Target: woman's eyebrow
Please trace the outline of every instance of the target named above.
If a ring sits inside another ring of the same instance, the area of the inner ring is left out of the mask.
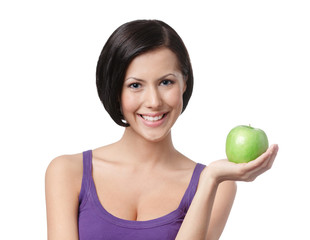
[[[129,78],[125,79],[125,82],[131,79],[142,82],[146,81],[144,80],[139,78],[133,77],[127,77]]]
[[[171,75],[175,77],[177,76],[173,73],[169,73],[167,74],[166,74],[163,76],[157,79],[157,81],[162,80]],[[139,78],[133,77],[128,77],[125,81],[125,82],[131,79],[133,79],[137,81],[144,82],[145,80]]]
[[[176,74],[172,73],[169,73],[159,78],[158,80],[162,80],[171,75],[175,77],[176,77]]]

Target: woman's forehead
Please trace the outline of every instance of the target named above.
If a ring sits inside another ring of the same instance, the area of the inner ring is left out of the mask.
[[[171,74],[175,74],[180,71],[177,57],[170,49],[166,48],[158,48],[160,49],[153,50],[142,54],[133,59],[127,68],[125,80],[130,77],[135,77],[139,78],[139,76],[156,74],[163,75],[171,73]]]

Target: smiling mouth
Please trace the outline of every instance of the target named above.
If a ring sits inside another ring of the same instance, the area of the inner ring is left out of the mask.
[[[151,122],[155,122],[160,120],[164,118],[167,114],[168,113],[163,113],[165,114],[154,116],[145,115],[139,114],[140,118],[141,117],[145,120]]]

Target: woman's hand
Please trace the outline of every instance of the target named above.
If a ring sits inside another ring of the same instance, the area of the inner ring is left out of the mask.
[[[234,181],[253,181],[258,176],[271,168],[278,151],[278,145],[272,145],[266,152],[256,159],[248,163],[240,163],[238,164],[230,162],[226,159],[213,162],[206,168],[204,169],[200,178],[198,188],[176,238],[177,240],[190,239],[219,239],[227,220],[235,197],[236,189]],[[219,184],[224,181],[224,183]]]
[[[247,163],[240,163],[238,164],[230,162],[226,159],[213,162],[208,166],[207,170],[209,174],[218,184],[224,181],[244,181],[248,182],[257,179],[255,178],[271,168],[272,166],[278,151],[278,145],[274,144],[267,149],[268,150],[256,159]]]

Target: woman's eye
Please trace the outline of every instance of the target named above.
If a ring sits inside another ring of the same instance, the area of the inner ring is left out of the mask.
[[[141,87],[142,86],[138,83],[133,83],[129,85],[130,88],[137,89]]]
[[[173,81],[171,80],[163,80],[161,83],[161,85],[169,85],[173,84]]]

